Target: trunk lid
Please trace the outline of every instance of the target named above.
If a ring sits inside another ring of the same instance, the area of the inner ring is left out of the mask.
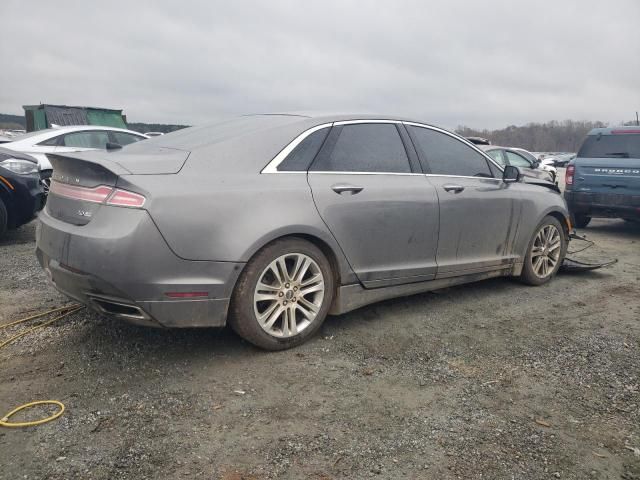
[[[135,150],[133,145],[125,150],[81,152],[47,155],[53,166],[52,185],[45,209],[50,216],[64,222],[80,226],[88,224],[101,208],[110,208],[105,202],[110,191],[116,187],[148,197],[147,192],[141,191],[130,183],[130,177],[136,175],[157,175],[174,174],[179,172],[189,155],[188,151],[162,147],[147,147]],[[105,201],[99,201],[103,197]]]

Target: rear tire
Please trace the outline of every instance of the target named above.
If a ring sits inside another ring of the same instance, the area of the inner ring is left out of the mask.
[[[580,228],[584,228],[590,223],[591,219],[592,218],[584,215],[575,215],[574,217],[575,223],[575,227]]]
[[[6,232],[8,225],[8,214],[6,208],[2,199],[0,197],[0,238],[2,238]]]
[[[281,350],[294,347],[303,343],[317,332],[326,318],[334,296],[335,282],[329,261],[319,248],[304,240],[296,238],[285,238],[271,243],[258,252],[248,263],[241,274],[232,296],[229,314],[229,325],[240,336],[251,343],[266,350]]]
[[[535,229],[534,234],[529,243],[520,279],[523,283],[534,286],[545,284],[553,278],[559,269],[565,257],[567,246],[567,239],[563,228],[560,222],[554,217],[550,216],[546,216]]]

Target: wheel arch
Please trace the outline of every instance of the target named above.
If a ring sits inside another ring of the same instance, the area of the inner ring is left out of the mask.
[[[260,239],[249,248],[242,259],[247,263],[259,252],[264,248],[277,241],[287,238],[297,238],[305,240],[319,248],[327,258],[332,268],[337,286],[357,282],[356,276],[339,246],[332,237],[323,232],[315,231],[317,230],[302,227],[296,229],[278,230]]]
[[[551,210],[544,215],[547,216],[551,216],[555,218],[559,221],[568,240],[569,237],[571,221],[569,215],[565,213],[558,210]]]

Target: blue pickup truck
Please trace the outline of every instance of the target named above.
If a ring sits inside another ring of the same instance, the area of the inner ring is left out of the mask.
[[[565,198],[574,221],[574,226],[584,229],[593,217],[620,218],[631,221],[640,221],[640,127],[597,128],[590,130],[575,159],[568,164],[565,179]]]

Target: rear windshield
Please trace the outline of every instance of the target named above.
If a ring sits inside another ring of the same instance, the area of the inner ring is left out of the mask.
[[[640,134],[617,134],[615,135],[591,135],[586,138],[577,156],[583,158],[640,158]]]

